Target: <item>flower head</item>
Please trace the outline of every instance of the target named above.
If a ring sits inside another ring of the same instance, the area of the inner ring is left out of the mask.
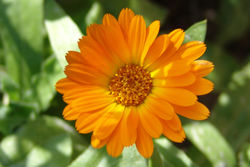
[[[197,101],[197,95],[203,95],[209,93],[213,88],[213,84],[209,80],[202,78],[213,70],[213,65],[210,61],[196,59],[202,56],[206,49],[205,43],[198,41],[189,42],[182,45],[184,38],[184,33],[182,29],[177,29],[169,33],[158,36],[160,25],[160,21],[155,21],[147,27],[142,16],[136,15],[129,9],[123,9],[120,14],[118,20],[110,14],[106,14],[103,18],[103,23],[99,25],[94,23],[87,28],[87,35],[82,37],[78,44],[81,52],[69,51],[66,57],[68,64],[65,69],[66,77],[57,82],[56,87],[57,91],[63,94],[63,98],[67,105],[63,111],[63,115],[66,120],[76,120],[76,129],[81,133],[92,133],[91,143],[94,148],[100,148],[106,145],[107,151],[110,155],[115,157],[120,155],[124,147],[135,144],[141,155],[147,158],[151,156],[153,152],[153,143],[152,138],[157,138],[163,135],[175,142],[181,142],[185,139],[185,134],[178,116],[179,115],[196,120],[201,120],[206,119],[209,115],[209,111],[204,105]]]

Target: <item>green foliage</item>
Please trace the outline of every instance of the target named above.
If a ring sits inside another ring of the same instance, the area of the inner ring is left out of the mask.
[[[214,109],[215,118],[213,116],[213,122],[219,127],[235,150],[239,150],[238,149],[244,141],[250,138],[250,133],[249,135],[250,128],[249,124],[250,116],[250,103],[249,105],[250,97],[250,62],[244,67],[238,71],[233,74],[226,91],[223,92],[219,97],[216,105]],[[226,124],[228,126],[222,126]]]
[[[16,127],[27,120],[28,119],[35,116],[36,114],[33,109],[34,109],[34,107],[24,103],[18,103],[12,102],[7,106],[0,106],[0,132],[2,132],[4,134],[10,134],[15,127]]]
[[[197,165],[193,162],[192,161],[185,152],[181,150],[176,147],[164,137],[156,140],[156,146],[155,151],[157,148],[158,152],[154,151],[158,154],[160,160],[159,160],[155,158],[155,161],[151,163],[153,163],[152,167],[156,167],[161,166],[166,167],[170,166],[171,167],[196,167]],[[162,165],[157,164],[161,161]],[[154,161],[154,154],[152,158]]]
[[[56,167],[66,166],[70,162],[73,152],[78,152],[86,148],[87,144],[85,140],[80,137],[74,130],[73,128],[60,119],[55,117],[44,116],[40,116],[40,117],[22,126],[18,131],[11,135],[5,137],[2,141],[0,147],[0,162],[6,166],[23,166],[20,164],[25,164],[29,166],[35,166],[36,164],[45,165]]]
[[[60,66],[58,62],[54,56],[51,56],[44,61],[41,72],[33,77],[33,81],[35,86],[33,90],[34,96],[37,97],[37,100],[41,109],[44,110],[49,107],[49,103],[52,99],[54,96],[55,92],[55,88],[54,86],[57,81],[64,76],[64,75]]]
[[[200,41],[204,41],[205,39],[207,28],[207,22],[208,21],[205,20],[201,21],[197,23],[196,23],[189,28],[185,31],[185,36],[184,43],[186,43],[190,41],[196,41],[194,40]]]
[[[72,163],[69,167],[80,167],[84,166],[101,167],[128,167],[132,166],[141,167],[146,167],[147,165],[146,160],[142,157],[140,156],[135,147],[135,146],[128,147],[124,149],[122,155],[118,158],[113,158],[107,155],[105,148],[103,148],[99,150],[93,149],[91,146],[87,149],[74,161]]]
[[[185,128],[188,139],[190,139],[193,144],[206,156],[213,166],[235,166],[236,162],[236,161],[233,150],[231,148],[227,143],[223,137],[213,125],[207,122],[204,122],[200,123],[195,123],[186,125]]]
[[[215,105],[212,109],[211,120],[204,122],[189,123],[184,125],[187,141],[180,148],[164,137],[154,140],[154,155],[149,159],[143,158],[137,151],[135,145],[123,149],[122,155],[117,158],[113,158],[108,155],[105,147],[101,149],[95,149],[90,146],[90,140],[88,135],[79,135],[72,125],[58,117],[64,106],[60,96],[55,96],[55,82],[64,77],[63,71],[66,64],[65,55],[70,50],[78,50],[77,42],[85,32],[87,26],[93,23],[101,23],[103,14],[107,12],[117,16],[122,8],[130,7],[138,14],[143,15],[148,24],[154,20],[160,20],[162,26],[167,17],[168,10],[150,0],[126,0],[122,1],[110,0],[69,2],[65,0],[0,0],[0,115],[0,167],[67,167],[175,167],[224,166],[231,167],[235,166],[246,167],[250,164],[249,123],[250,117],[250,65],[247,61],[239,62],[224,46],[235,39],[239,39],[248,30],[250,25],[248,20],[250,4],[248,0],[221,0],[221,5],[219,9],[218,24],[221,31],[214,41],[208,43],[205,58],[215,63],[215,70],[209,77],[215,84],[215,91],[218,95],[218,100],[215,99]],[[184,43],[195,40],[204,41],[207,30],[207,19],[194,24],[186,30]]]
[[[9,76],[17,86],[18,90],[13,100],[23,100],[28,101],[30,97],[31,79],[32,75],[36,74],[40,71],[42,59],[42,55],[43,39],[42,35],[43,27],[43,1],[41,0],[34,1],[24,0],[17,1],[15,0],[0,0],[0,31],[4,49],[5,59],[5,68]]]
[[[77,42],[82,35],[76,24],[74,23],[70,17],[65,14],[65,13],[54,1],[48,0],[49,1],[45,1],[45,24],[53,51],[54,51],[58,61],[63,68],[66,64],[65,54],[70,50],[78,50]]]
[[[242,167],[248,167],[250,163],[250,143],[248,143],[244,145],[240,153],[239,154],[239,166]]]

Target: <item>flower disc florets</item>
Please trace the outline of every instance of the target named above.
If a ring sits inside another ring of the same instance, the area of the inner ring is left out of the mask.
[[[110,82],[109,85],[110,93],[114,96],[117,103],[127,106],[136,106],[144,102],[145,99],[150,92],[152,88],[152,83],[153,81],[151,77],[149,72],[139,65],[130,64],[122,67],[118,70],[116,74],[112,77]]]

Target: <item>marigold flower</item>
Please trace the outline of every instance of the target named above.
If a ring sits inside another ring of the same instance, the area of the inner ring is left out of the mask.
[[[103,18],[102,24],[92,24],[87,29],[87,35],[82,37],[78,44],[81,52],[69,51],[66,57],[68,64],[65,69],[66,77],[57,82],[56,87],[57,91],[63,94],[63,98],[67,105],[63,111],[63,115],[66,120],[76,120],[75,126],[79,133],[92,133],[91,143],[94,148],[100,148],[106,145],[107,152],[112,156],[116,157],[120,155],[124,147],[133,145],[135,143],[137,148],[141,155],[147,158],[151,156],[153,152],[153,143],[152,138],[159,138],[162,134],[174,142],[183,142],[185,134],[178,116],[179,115],[195,120],[201,120],[206,119],[209,115],[209,111],[206,106],[197,101],[197,95],[203,95],[209,93],[213,88],[213,83],[203,77],[209,74],[213,69],[213,65],[210,61],[196,59],[202,56],[206,49],[205,43],[198,41],[193,41],[182,45],[184,38],[184,33],[182,29],[177,29],[169,33],[158,36],[160,25],[160,21],[154,21],[147,28],[143,17],[139,15],[135,15],[133,11],[129,9],[123,9],[120,13],[118,20],[110,14],[106,14]]]

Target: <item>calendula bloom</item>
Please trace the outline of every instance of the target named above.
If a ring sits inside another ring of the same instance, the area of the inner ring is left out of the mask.
[[[63,111],[63,115],[66,120],[76,120],[75,126],[79,133],[92,133],[91,143],[94,148],[100,148],[106,145],[107,152],[112,156],[115,157],[120,155],[124,147],[135,144],[141,155],[147,158],[151,156],[153,152],[153,143],[152,138],[159,138],[162,134],[174,142],[183,142],[185,134],[178,116],[179,115],[196,120],[201,120],[206,119],[209,115],[209,111],[204,105],[197,101],[197,95],[203,95],[209,93],[213,88],[213,83],[203,77],[209,74],[213,69],[213,65],[210,61],[196,59],[202,56],[206,49],[205,43],[198,41],[193,41],[182,45],[184,38],[184,33],[182,29],[177,29],[167,34],[158,35],[160,26],[160,21],[155,21],[147,27],[143,17],[139,15],[135,15],[131,9],[123,9],[120,13],[118,20],[110,14],[106,14],[103,18],[102,24],[92,24],[87,29],[87,35],[82,37],[78,44],[80,52],[70,51],[66,57],[68,64],[65,69],[66,77],[57,82],[56,87],[57,91],[63,94],[63,98],[67,105]]]

